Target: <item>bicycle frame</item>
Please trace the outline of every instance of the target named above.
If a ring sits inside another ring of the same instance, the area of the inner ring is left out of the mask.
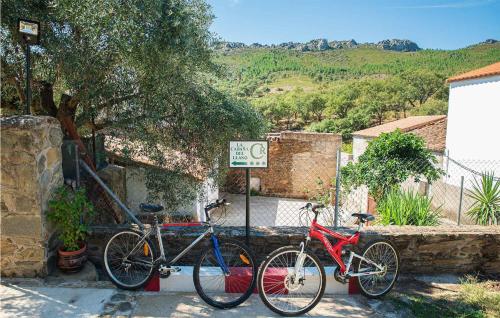
[[[344,275],[348,273],[354,257],[356,257],[375,266],[379,271],[375,271],[358,273],[349,273],[349,277],[360,276],[364,276],[377,274],[383,271],[383,267],[351,251],[347,264],[344,263],[342,259],[342,248],[346,245],[352,244],[353,245],[357,245],[359,240],[360,234],[359,230],[350,236],[345,236],[331,230],[317,223],[316,218],[312,221],[306,241],[306,245],[312,237],[322,242],[330,256],[338,265],[340,269],[340,273]],[[325,235],[326,234],[338,240],[333,246]]]
[[[168,265],[173,265],[208,235],[210,235],[217,261],[222,270],[225,274],[229,274],[229,269],[225,263],[220,252],[217,236],[213,235],[214,231],[213,226],[208,217],[208,222],[197,222],[175,223],[168,223],[158,224],[155,220],[155,224],[150,228],[144,230],[144,234],[142,238],[132,250],[129,255],[133,254],[138,249],[142,247],[145,240],[149,237],[156,231],[157,240],[160,251],[160,256],[152,262],[153,264],[166,263],[166,255],[161,237],[162,232],[174,227],[208,227],[206,231],[201,234],[189,245],[174,258],[168,262]]]

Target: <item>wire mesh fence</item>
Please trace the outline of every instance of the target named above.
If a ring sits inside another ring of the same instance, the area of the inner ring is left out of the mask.
[[[294,164],[285,170],[270,166],[269,170],[252,170],[250,181],[251,192],[250,203],[250,226],[288,226],[293,227],[308,226],[313,216],[309,213],[299,209],[309,202],[323,203],[325,207],[320,214],[318,220],[321,224],[328,226],[353,226],[357,218],[351,217],[353,213],[367,213],[378,214],[374,191],[378,186],[369,182],[378,178],[365,178],[369,181],[351,187],[346,184],[345,176],[339,175],[340,189],[336,192],[337,162],[317,161],[310,163],[307,158],[294,159]],[[386,162],[365,173],[375,176],[388,175],[387,179],[381,178],[407,193],[426,198],[429,203],[429,209],[438,216],[440,224],[475,224],[467,212],[475,202],[471,195],[473,184],[478,182],[484,173],[492,173],[496,176],[500,176],[500,161],[470,160],[460,160],[438,155],[437,160],[432,166],[439,174],[429,175],[429,160],[411,160],[404,162]],[[226,198],[231,204],[225,212],[223,226],[245,226],[246,201],[245,170],[230,170],[224,185],[220,190],[220,197]],[[406,169],[414,173],[400,175],[392,172]],[[348,162],[344,161],[341,166],[347,166]]]

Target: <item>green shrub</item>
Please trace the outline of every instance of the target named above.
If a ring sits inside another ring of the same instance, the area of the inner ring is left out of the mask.
[[[383,225],[404,225],[427,226],[431,226],[438,225],[440,213],[431,208],[431,199],[413,192],[411,191],[405,191],[398,189],[392,189],[377,205],[377,210],[380,216],[378,222]]]
[[[65,186],[61,186],[56,190],[54,198],[49,201],[49,208],[48,219],[53,222],[60,232],[59,237],[63,244],[63,250],[68,251],[75,251],[80,249],[80,244],[85,238],[88,231],[88,227],[85,221],[94,214],[94,209],[92,204],[86,196],[85,189],[82,188],[73,192],[71,189]]]
[[[419,136],[409,133],[404,133],[398,129],[398,130],[388,133],[383,133],[378,137],[369,142],[366,150],[359,158],[358,163],[350,162],[341,169],[342,183],[344,189],[348,190],[364,185],[368,186],[369,193],[378,203],[391,189],[398,188],[401,183],[411,177],[417,182],[425,178],[427,182],[431,183],[439,178],[443,172],[441,169],[436,167],[437,160],[430,150],[426,148],[424,139]]]
[[[466,195],[475,201],[467,213],[470,218],[474,220],[476,224],[485,225],[499,224],[500,216],[500,182],[495,177],[493,173],[486,173],[482,175],[480,182],[476,178],[472,184],[472,190],[467,191]]]

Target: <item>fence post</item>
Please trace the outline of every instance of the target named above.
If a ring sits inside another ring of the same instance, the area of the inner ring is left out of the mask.
[[[246,220],[245,224],[246,228],[246,244],[249,245],[250,241],[250,191],[251,193],[250,184],[250,169],[246,167]]]
[[[340,177],[341,159],[341,148],[337,148],[336,165],[336,178],[335,197],[335,201],[334,222],[334,228],[336,229],[338,226],[338,217],[340,186],[340,181],[341,175]]]
[[[457,225],[460,225],[461,219],[462,202],[463,194],[464,176],[461,176],[460,196],[459,203],[458,214]]]

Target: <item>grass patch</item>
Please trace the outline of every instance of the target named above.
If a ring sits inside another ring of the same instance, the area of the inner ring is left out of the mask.
[[[441,317],[442,318],[480,318],[487,317],[480,307],[467,304],[467,303],[455,300],[439,299],[435,299],[428,297],[411,295],[413,296],[407,296],[404,301],[400,299],[392,298],[391,300],[398,311],[408,309],[414,317],[421,318]]]
[[[476,276],[466,276],[462,282],[460,294],[461,299],[468,304],[480,308],[487,315],[484,317],[500,317],[500,282],[496,281],[489,281],[479,282]]]
[[[500,282],[488,280],[480,282],[476,276],[465,276],[461,283],[459,291],[455,294],[448,293],[441,295],[424,296],[420,295],[407,295],[391,296],[390,300],[399,312],[407,312],[413,316],[419,318],[426,318],[435,317],[450,318],[454,317],[463,318],[500,318]]]

